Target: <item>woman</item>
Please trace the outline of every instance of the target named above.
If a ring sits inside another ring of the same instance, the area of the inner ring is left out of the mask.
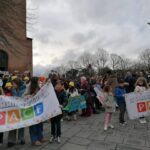
[[[38,123],[40,124],[33,125],[29,127],[30,136],[31,140],[33,146],[41,146],[42,144],[43,143],[47,141],[43,136],[43,123]],[[30,95],[34,96],[39,90],[43,84],[39,78],[37,77],[33,77],[31,80],[30,91]]]

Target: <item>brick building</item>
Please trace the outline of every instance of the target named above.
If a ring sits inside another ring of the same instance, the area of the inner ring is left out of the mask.
[[[7,34],[8,33],[7,31],[5,36],[6,36],[9,43],[9,46],[1,42],[0,43],[0,71],[7,71],[12,72],[15,70],[22,72],[26,70],[30,70],[32,73],[32,39],[28,38],[27,39],[26,33],[27,35],[26,24],[26,0],[13,0],[14,4],[13,7],[12,5],[14,11],[7,11],[6,13],[8,14],[9,12],[11,17],[7,17],[10,15],[5,16],[5,11],[2,15],[3,15],[11,26],[11,29],[13,29],[12,36]],[[14,33],[15,37],[13,35]]]

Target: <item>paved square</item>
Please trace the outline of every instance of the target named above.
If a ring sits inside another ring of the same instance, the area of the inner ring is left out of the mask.
[[[30,140],[29,133],[28,129],[26,129],[26,145],[23,146],[19,145],[14,146],[16,147],[10,148],[10,150],[65,150],[149,150],[150,148],[150,117],[146,118],[148,122],[147,124],[140,124],[138,120],[131,121],[127,119],[128,124],[125,126],[120,126],[118,122],[118,112],[116,112],[113,116],[113,121],[112,121],[115,127],[115,129],[110,129],[106,132],[103,131],[103,124],[104,112],[100,112],[102,113],[95,115],[90,116],[92,117],[85,118],[79,117],[78,121],[63,121],[62,124],[62,131],[61,144],[55,143],[51,144],[48,142],[44,144],[40,147],[37,147],[31,146]],[[50,138],[50,123],[44,123],[44,133],[45,137]],[[5,133],[5,137],[4,144],[0,149],[4,150],[8,149],[6,145],[7,143],[7,133]]]

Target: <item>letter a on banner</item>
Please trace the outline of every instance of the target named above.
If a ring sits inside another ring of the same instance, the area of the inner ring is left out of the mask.
[[[20,120],[20,115],[19,110],[10,110],[12,111],[8,111],[8,124],[14,124],[19,122]]]

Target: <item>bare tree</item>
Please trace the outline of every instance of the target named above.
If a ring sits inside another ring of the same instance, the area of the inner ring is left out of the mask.
[[[84,67],[84,68],[89,66],[90,64],[93,65],[94,61],[93,55],[87,52],[85,52],[79,57],[78,62],[80,64],[81,68]]]
[[[120,61],[120,56],[116,54],[112,53],[111,55],[110,53],[110,65],[113,70],[114,70],[118,69]]]
[[[150,69],[150,49],[147,49],[143,51],[140,55],[141,56],[139,56],[141,61],[149,71]]]
[[[98,68],[102,68],[106,67],[106,65],[108,61],[109,57],[109,53],[105,50],[103,48],[99,48],[96,52],[95,54],[95,58],[94,61],[95,59],[95,64]]]
[[[76,61],[71,60],[73,61],[68,61],[67,66],[69,69],[75,69],[79,68],[79,63]]]

